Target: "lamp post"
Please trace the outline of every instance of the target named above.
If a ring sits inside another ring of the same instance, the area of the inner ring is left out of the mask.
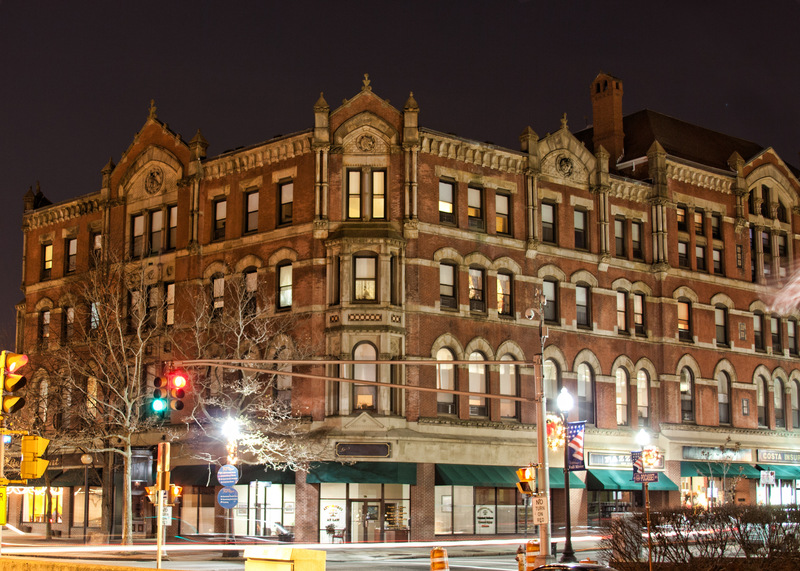
[[[563,387],[557,398],[557,405],[561,414],[561,418],[565,429],[564,450],[564,482],[566,514],[566,537],[564,550],[560,562],[565,563],[577,561],[574,550],[572,546],[571,533],[571,511],[569,473],[568,451],[569,449],[567,422],[568,413],[572,409],[574,401],[572,397],[565,387]]]
[[[645,479],[643,482],[643,490],[648,537],[648,561],[650,571],[652,571],[652,544],[650,518],[650,509],[648,483]],[[640,446],[642,453],[642,469],[643,473],[646,465],[644,457],[644,451],[650,442],[650,437],[646,430],[642,429],[637,433],[636,440],[637,444]]]
[[[88,472],[89,465],[93,464],[93,455],[86,453],[81,455],[80,460],[84,467],[84,512],[83,539],[86,544],[87,538],[89,513],[89,495]]]
[[[238,440],[241,436],[241,424],[239,420],[229,416],[224,422],[222,426],[222,432],[226,439],[227,463],[234,466],[238,461]],[[232,543],[232,533],[231,510],[227,507],[226,526],[226,543]]]

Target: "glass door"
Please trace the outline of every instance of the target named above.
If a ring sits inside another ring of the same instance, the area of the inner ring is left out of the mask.
[[[381,501],[372,501],[350,500],[350,542],[377,542],[382,540],[382,526]]]

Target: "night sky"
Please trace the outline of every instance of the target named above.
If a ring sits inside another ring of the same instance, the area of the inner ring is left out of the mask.
[[[0,348],[13,348],[14,304],[21,300],[22,196],[39,181],[44,194],[54,203],[100,190],[100,169],[112,158],[116,163],[146,119],[151,98],[156,100],[158,117],[188,142],[199,127],[210,144],[209,156],[313,127],[313,106],[322,90],[332,109],[361,89],[363,73],[369,73],[373,91],[400,109],[412,90],[419,105],[421,126],[519,150],[518,136],[528,124],[541,136],[558,129],[564,111],[574,132],[591,123],[590,82],[602,70],[624,81],[623,111],[627,114],[645,108],[774,148],[786,163],[800,165],[800,0],[761,2],[698,0],[663,2],[501,0],[407,1],[158,1],[0,0],[0,205],[7,221],[0,229],[3,274],[0,287]]]

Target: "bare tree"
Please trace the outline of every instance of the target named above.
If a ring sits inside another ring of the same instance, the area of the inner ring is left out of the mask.
[[[193,408],[186,419],[197,439],[219,443],[215,453],[212,447],[192,446],[194,457],[210,463],[223,463],[222,445],[235,440],[240,462],[295,470],[306,467],[311,460],[319,457],[320,434],[309,432],[309,424],[292,411],[291,390],[295,372],[287,365],[276,365],[268,372],[257,372],[211,367],[197,370],[193,383]],[[182,325],[176,336],[176,343],[187,359],[221,359],[239,361],[245,368],[249,359],[306,359],[313,352],[309,339],[296,339],[304,318],[291,311],[274,311],[274,299],[257,286],[257,275],[255,271],[239,275],[219,276],[211,279],[211,292],[186,292],[191,301],[178,304],[187,310],[175,320]],[[232,439],[226,422],[237,424],[239,436]],[[291,300],[283,298],[284,305],[291,306]]]
[[[65,412],[57,430],[58,436],[74,449],[105,455],[107,459],[103,474],[104,500],[104,525],[109,530],[113,458],[121,458],[123,491],[122,522],[122,543],[132,544],[132,511],[131,494],[132,448],[141,436],[155,430],[162,432],[167,429],[160,418],[147,412],[148,401],[147,380],[159,373],[159,348],[163,340],[163,310],[165,301],[156,266],[111,261],[97,264],[93,269],[72,282],[64,296],[72,312],[70,330],[62,334],[62,344],[45,348],[36,355],[36,365],[47,370],[49,381],[44,401],[60,399]]]

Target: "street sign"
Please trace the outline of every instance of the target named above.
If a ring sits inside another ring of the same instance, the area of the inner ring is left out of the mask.
[[[532,496],[533,522],[534,525],[545,525],[549,522],[548,513],[548,508],[546,498],[545,496]]]
[[[239,479],[239,472],[236,466],[231,464],[227,464],[220,467],[217,474],[217,478],[220,484],[220,485],[228,487],[235,485]]]
[[[760,473],[760,483],[763,485],[775,485],[775,471],[762,470]]]
[[[238,493],[233,487],[222,487],[217,494],[217,503],[224,509],[230,509],[235,508],[238,504]]]
[[[633,481],[636,483],[651,483],[660,481],[659,480],[657,472],[637,472],[633,474]]]
[[[169,526],[172,521],[172,506],[163,506],[162,510],[162,522],[164,526]]]

